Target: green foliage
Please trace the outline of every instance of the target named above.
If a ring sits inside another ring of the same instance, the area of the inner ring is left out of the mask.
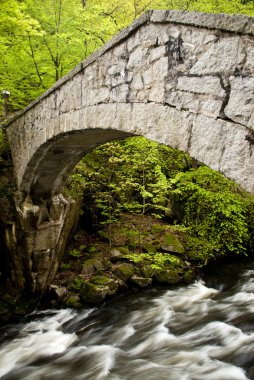
[[[78,258],[82,256],[83,255],[81,250],[79,249],[73,249],[71,250],[70,250],[67,252],[68,256],[72,257],[73,258]]]
[[[61,270],[65,271],[66,270],[70,270],[71,268],[71,264],[69,263],[62,263],[61,266]]]
[[[189,235],[193,237],[191,249],[200,248],[200,242],[203,242],[203,249],[207,254],[214,255],[218,252],[221,254],[230,253],[245,253],[251,240],[250,230],[248,224],[247,215],[249,207],[250,199],[236,184],[231,181],[226,179],[220,174],[204,166],[194,170],[184,173],[179,173],[171,182],[173,189],[172,193],[174,197],[175,206],[181,210],[182,223],[188,228]],[[199,238],[196,242],[194,238]]]
[[[106,43],[110,38],[129,24],[143,13],[149,9],[181,9],[219,13],[239,13],[254,15],[254,2],[249,0],[124,0],[120,2],[116,0],[105,1],[101,0],[87,0],[84,7],[82,0],[45,0],[41,1],[35,0],[0,0],[0,48],[1,52],[0,71],[0,88],[11,91],[10,110],[13,111],[21,108],[33,100],[66,73],[95,50]]]
[[[82,285],[84,282],[84,281],[81,277],[77,277],[75,278],[74,278],[69,287],[69,289],[74,291],[78,291],[80,290]]]
[[[130,261],[136,264],[144,263],[149,264],[151,264],[151,268],[155,270],[161,270],[166,268],[164,267],[169,267],[173,268],[178,267],[182,267],[183,263],[181,259],[173,255],[167,254],[168,253],[154,252],[150,252],[146,253],[141,253],[137,254],[133,253],[125,255],[124,257]]]
[[[87,203],[92,210],[93,214],[97,215],[100,224],[111,224],[116,221],[120,213],[126,211],[144,214],[148,213],[160,217],[164,214],[169,189],[168,178],[172,177],[180,170],[186,170],[190,165],[191,161],[187,155],[167,147],[141,137],[135,137],[120,141],[108,143],[101,146],[86,156],[78,166],[72,178],[71,191],[75,193],[75,188],[81,189],[83,187]]]

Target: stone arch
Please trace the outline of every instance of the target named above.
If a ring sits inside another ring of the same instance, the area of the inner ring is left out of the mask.
[[[100,143],[130,135],[140,135],[189,153],[192,157],[231,178],[249,192],[254,193],[254,156],[253,152],[254,134],[254,23],[251,17],[206,14],[180,11],[150,11],[123,31],[85,61],[81,63],[45,93],[7,123],[7,133],[11,148],[19,193],[17,205],[25,242],[24,262],[30,289],[40,292],[47,288],[55,273],[74,219],[72,215],[73,202],[62,198],[60,192],[68,173],[85,152]],[[46,203],[32,204],[31,195],[42,195]]]

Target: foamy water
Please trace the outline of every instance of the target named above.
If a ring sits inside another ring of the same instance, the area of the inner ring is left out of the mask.
[[[15,327],[15,336],[4,341],[0,347],[0,378],[8,380],[43,380],[48,379],[75,380],[92,379],[129,380],[238,380],[254,379],[254,271],[246,268],[231,286],[220,285],[215,288],[200,281],[190,286],[146,291],[132,295],[124,295],[99,308],[79,311],[68,310],[51,311],[49,315],[43,314],[34,321]],[[9,325],[5,331],[7,335],[14,327]]]

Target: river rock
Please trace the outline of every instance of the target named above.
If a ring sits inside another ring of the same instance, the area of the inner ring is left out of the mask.
[[[154,273],[154,269],[151,266],[151,264],[144,264],[146,265],[142,265],[141,270],[141,274],[146,278],[150,278],[152,277]]]
[[[134,273],[134,268],[132,264],[128,263],[122,263],[117,265],[114,271],[114,274],[119,278],[124,281],[127,281]]]
[[[185,249],[182,243],[178,237],[174,234],[172,233],[168,233],[163,236],[162,244],[161,247],[162,251],[172,253],[176,253],[182,255],[185,253]]]
[[[150,286],[152,283],[152,278],[148,278],[140,277],[134,275],[134,276],[131,277],[131,282],[141,288],[144,288]]]
[[[83,306],[82,305],[80,301],[80,297],[79,295],[72,292],[68,292],[68,293],[64,299],[63,304],[64,302],[64,305],[71,308],[79,309]]]
[[[110,252],[110,260],[113,262],[117,262],[119,260],[124,259],[124,256],[130,253],[128,247],[115,247],[117,248],[113,248]]]
[[[110,262],[107,260],[101,260],[97,258],[99,257],[95,257],[84,261],[82,269],[82,274],[87,275],[92,275],[97,271],[102,271],[110,267]]]
[[[59,300],[60,299],[65,295],[67,291],[66,287],[62,287],[57,285],[51,284],[49,289],[51,294],[55,298]]]
[[[105,276],[94,276],[91,280],[87,281],[84,281],[84,282],[81,287],[80,294],[82,302],[96,304],[98,304],[104,301],[106,297],[110,295],[110,296],[116,293],[118,289],[118,286],[116,282],[112,278]]]
[[[156,270],[154,276],[156,280],[157,281],[161,283],[173,284],[177,284],[181,282],[182,279],[177,272],[177,271],[170,269],[166,269],[164,270]]]

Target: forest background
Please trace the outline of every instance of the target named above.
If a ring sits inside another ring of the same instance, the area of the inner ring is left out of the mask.
[[[61,77],[95,50],[106,43],[109,39],[149,9],[181,9],[217,13],[240,13],[254,16],[254,0],[124,0],[120,1],[112,0],[0,0],[0,92],[7,91],[11,94],[8,107],[10,113],[23,108],[51,86]],[[0,97],[0,107],[3,113],[4,98]]]

